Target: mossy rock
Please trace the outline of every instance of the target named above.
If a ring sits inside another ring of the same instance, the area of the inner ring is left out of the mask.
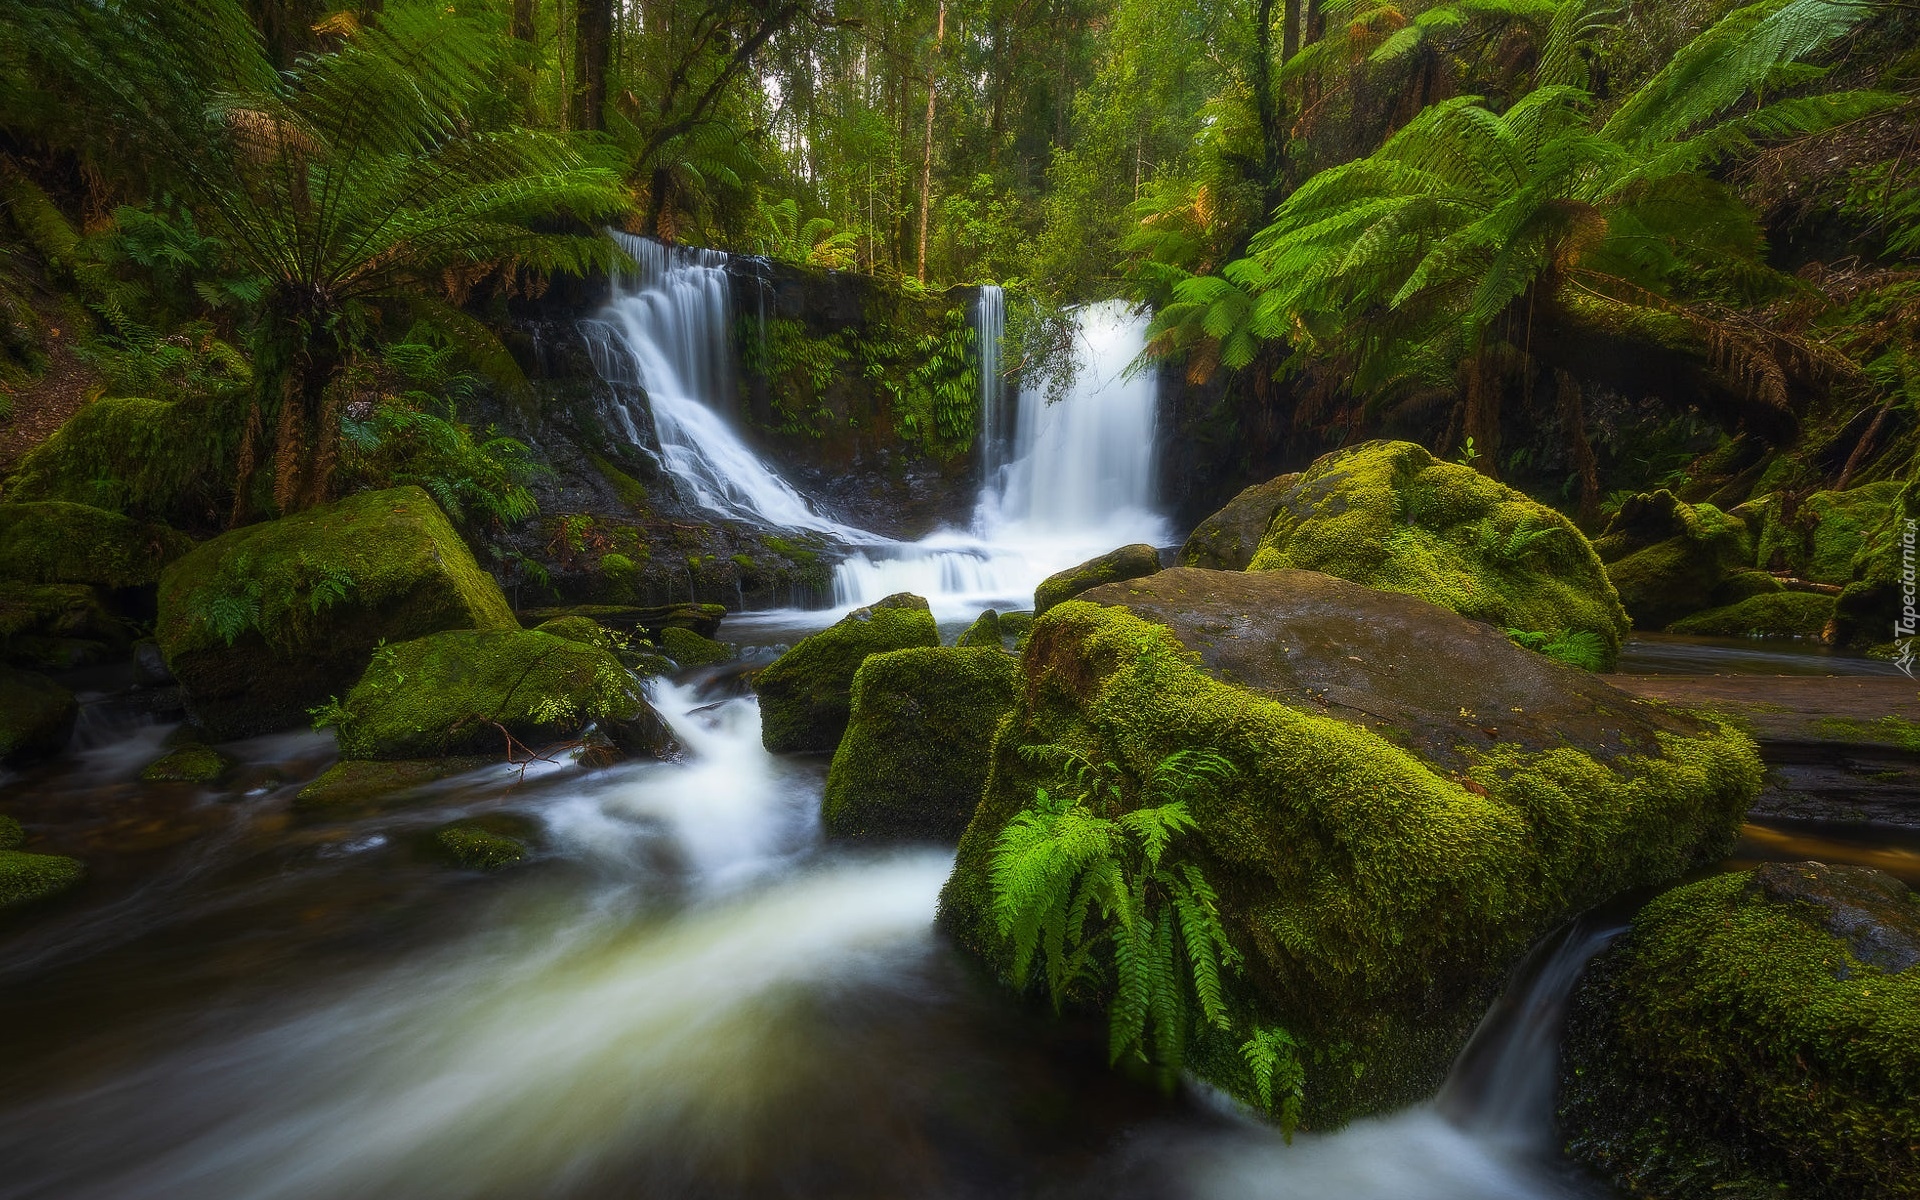
[[[164,519],[191,519],[195,510],[204,510],[212,464],[204,414],[181,402],[132,397],[103,397],[83,406],[44,442],[25,454],[7,485],[10,498],[27,501],[65,501]]]
[[[1272,520],[1301,474],[1294,472],[1245,488],[1223,507],[1200,523],[1182,546],[1178,560],[1180,566],[1222,570],[1244,570],[1249,567]]]
[[[1727,574],[1716,587],[1711,596],[1713,604],[1718,607],[1724,607],[1752,598],[1783,593],[1788,589],[1781,580],[1768,572],[1756,569],[1742,569]]]
[[[1781,568],[1796,576],[1816,582],[1843,585],[1856,578],[1856,562],[1878,533],[1886,529],[1900,501],[1903,483],[1888,479],[1839,492],[1827,491],[1813,493],[1789,506],[1786,496],[1769,495],[1750,502],[1739,509],[1757,523],[1758,533],[1755,560],[1758,566]]]
[[[494,871],[521,862],[530,854],[533,822],[508,815],[490,815],[454,821],[436,829],[429,835],[429,847],[434,856],[452,865],[471,870]]]
[[[1762,778],[1754,744],[1734,728],[1634,700],[1596,676],[1515,647],[1500,631],[1416,599],[1294,569],[1237,573],[1179,569],[1096,589],[1039,617],[1019,666],[1014,707],[994,740],[989,778],[941,897],[940,925],[1008,979],[1012,957],[993,915],[989,865],[996,840],[1041,787],[1058,788],[1058,769],[1025,748],[1057,745],[1123,772],[1125,807],[1139,804],[1139,784],[1173,751],[1212,751],[1233,764],[1232,778],[1188,800],[1197,827],[1181,841],[1182,860],[1198,867],[1221,897],[1221,920],[1247,966],[1227,983],[1234,1034],[1203,1034],[1188,1055],[1192,1071],[1244,1100],[1256,1090],[1238,1048],[1252,1026],[1286,1028],[1301,1042],[1306,1073],[1303,1124],[1320,1130],[1431,1096],[1514,965],[1535,941],[1576,914],[1625,889],[1665,884],[1726,852]]]
[[[660,632],[660,646],[669,657],[683,669],[722,663],[731,660],[733,656],[732,648],[688,629],[669,626]]]
[[[338,762],[297,794],[294,807],[304,811],[315,812],[360,808],[442,780],[498,763],[498,756],[458,756],[418,760],[382,761],[349,759]]]
[[[639,681],[610,652],[536,631],[455,630],[381,648],[363,676],[331,716],[343,757],[351,759],[415,759],[446,755],[509,754],[508,736],[528,750],[577,739],[594,725],[620,752],[662,758],[678,752],[670,731],[646,701]]]
[[[1671,632],[1681,634],[1734,637],[1820,637],[1834,614],[1835,597],[1820,594],[1783,591],[1754,596],[1735,604],[1694,614],[1668,626]]]
[[[1754,586],[1744,573],[1751,569],[1755,549],[1745,520],[1706,504],[1688,505],[1662,489],[1627,500],[1595,544],[1622,603],[1638,628],[1658,630],[1712,605],[1731,603],[1742,597],[1727,591],[1728,586]]]
[[[84,865],[77,860],[66,856],[34,854],[9,849],[0,851],[0,910],[24,907],[52,897],[71,889],[83,881],[86,873]]]
[[[1804,863],[1764,865],[1750,873],[1724,874],[1669,891],[1645,906],[1627,933],[1589,968],[1572,1000],[1561,1069],[1560,1126],[1570,1152],[1632,1194],[1682,1199],[1788,1195],[1815,1200],[1892,1200],[1920,1195],[1920,905],[1904,883],[1869,868]]]
[[[1035,614],[1029,610],[1018,610],[999,614],[997,622],[1002,638],[1013,642],[1013,649],[1017,651],[1024,648],[1027,639],[1031,632],[1035,619]]]
[[[825,786],[822,816],[827,835],[846,840],[956,842],[970,819],[985,783],[994,731],[1012,706],[1016,663],[995,642],[991,647],[925,647],[870,655],[856,673],[852,688],[850,721],[834,755]]]
[[[211,746],[203,744],[193,744],[177,748],[146,766],[141,773],[141,780],[148,782],[214,783],[234,765],[232,760]]]
[[[65,748],[78,714],[78,705],[72,693],[52,680],[35,673],[0,667],[0,763],[17,764],[57,755]]]
[[[763,745],[772,752],[832,752],[838,745],[848,723],[853,678],[871,654],[916,647],[937,647],[940,643],[937,626],[925,599],[902,592],[850,613],[829,628],[805,638],[755,675],[753,685],[761,708]]]
[[[112,613],[99,588],[81,584],[36,584],[13,580],[0,580],[0,659],[17,666],[56,670],[105,660],[129,643],[131,631],[126,623]]]
[[[1152,546],[1138,543],[1120,547],[1048,577],[1036,588],[1034,614],[1043,614],[1051,607],[1099,585],[1152,575],[1161,569],[1158,551]]]
[[[1375,441],[1321,457],[1286,489],[1249,568],[1256,571],[1291,568],[1316,571],[1385,591],[1415,596],[1495,627],[1552,634],[1585,631],[1601,639],[1603,670],[1612,668],[1629,623],[1593,547],[1567,517],[1465,466],[1437,460],[1413,443]]]
[[[715,636],[728,610],[720,604],[688,602],[656,606],[608,605],[580,605],[531,609],[520,614],[524,621],[535,624],[560,617],[573,616],[586,617],[608,628],[624,631],[637,631],[656,641],[666,628],[688,629],[705,637]]]
[[[987,608],[959,637],[955,645],[965,648],[984,647],[998,649],[1004,649],[1004,639],[997,610]]]
[[[165,526],[137,521],[114,512],[62,500],[0,504],[0,578],[32,583],[90,584],[113,588],[128,588],[155,584],[167,566],[193,550],[193,539]]]
[[[570,615],[546,620],[535,627],[537,631],[557,637],[602,649],[611,650],[615,647],[605,627],[585,616]]]
[[[209,541],[170,567],[161,581],[156,637],[198,720],[217,741],[306,724],[308,710],[345,690],[364,671],[375,647],[450,629],[515,630],[518,626],[496,582],[481,569],[434,501],[421,489],[411,486],[361,494],[285,518],[235,530]]]
[[[25,834],[17,819],[6,815],[0,815],[0,851],[17,850],[24,844]]]

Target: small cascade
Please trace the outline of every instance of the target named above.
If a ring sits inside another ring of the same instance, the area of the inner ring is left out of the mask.
[[[675,246],[616,232],[611,234],[636,264],[636,270],[615,275],[610,304],[581,326],[598,374],[614,388],[618,398],[611,414],[629,439],[643,447],[649,411],[666,469],[698,504],[722,516],[778,528],[817,531],[851,542],[872,542],[871,535],[817,514],[800,494],[746,445],[721,415],[736,394],[730,342],[731,300],[725,253]]]
[[[1006,442],[1005,385],[1000,366],[1000,351],[1005,325],[1004,291],[999,285],[982,285],[975,311],[975,333],[979,353],[978,372],[980,384],[980,417],[976,440],[983,490],[994,487],[1004,460],[1004,447]]]

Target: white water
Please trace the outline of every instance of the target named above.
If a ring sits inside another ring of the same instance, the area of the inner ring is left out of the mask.
[[[835,607],[859,606],[903,590],[927,597],[942,616],[964,616],[985,606],[1027,608],[1035,586],[1049,574],[1126,543],[1167,541],[1170,527],[1154,507],[1155,391],[1151,377],[1126,373],[1143,348],[1146,318],[1117,302],[1089,306],[1078,313],[1073,384],[1052,404],[1043,379],[1020,390],[1012,431],[1007,430],[999,362],[1005,312],[1000,288],[984,288],[974,316],[980,353],[982,481],[970,529],[940,531],[913,543],[893,542],[823,515],[742,441],[724,416],[735,396],[729,339],[731,308],[725,255],[614,234],[640,267],[633,276],[617,278],[609,306],[582,326],[597,369],[620,396],[612,415],[626,436],[641,446],[649,406],[666,468],[697,504],[719,515],[769,527],[825,533],[852,551],[834,572]]]

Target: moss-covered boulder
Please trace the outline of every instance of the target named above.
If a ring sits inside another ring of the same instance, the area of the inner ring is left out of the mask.
[[[491,814],[481,817],[458,820],[435,829],[428,835],[428,850],[435,857],[448,864],[471,870],[493,871],[518,863],[528,856],[534,829],[532,821],[509,814]]]
[[[1033,626],[1035,615],[1031,610],[1018,610],[998,614],[997,624],[1004,643],[1011,642],[1011,648],[1017,651],[1023,648]]]
[[[536,631],[454,630],[381,648],[354,689],[325,717],[336,730],[343,757],[351,759],[418,759],[444,755],[509,754],[581,738],[592,725],[623,753],[666,758],[676,750],[670,730],[645,700],[639,680],[608,651]]]
[[[1517,648],[1499,631],[1423,601],[1303,571],[1220,572],[1177,569],[1088,592],[1037,620],[1015,683],[1015,705],[994,742],[990,775],[941,898],[940,925],[1004,975],[1012,955],[993,914],[990,863],[997,840],[1042,787],[1060,788],[1058,757],[1028,748],[1062,746],[1094,764],[1114,763],[1123,781],[1117,807],[1139,806],[1141,783],[1174,751],[1209,751],[1229,761],[1233,775],[1188,800],[1197,827],[1180,841],[1181,862],[1195,866],[1219,894],[1222,923],[1246,966],[1226,981],[1233,1031],[1206,1034],[1190,1052],[1191,1069],[1243,1099],[1257,1091],[1239,1048],[1252,1029],[1284,1028],[1302,1045],[1304,1125],[1321,1129],[1430,1096],[1520,955],[1567,918],[1624,889],[1660,884],[1724,853],[1761,780],[1755,747],[1739,731],[1632,699],[1593,675]],[[1084,998],[1105,1005],[1111,996],[1097,987]]]
[[[640,633],[655,641],[668,628],[688,629],[705,637],[714,637],[728,610],[720,604],[687,602],[657,606],[605,605],[581,605],[524,610],[521,615],[526,623],[535,624],[561,617],[575,616],[588,618],[610,629]]]
[[[0,851],[0,911],[24,907],[55,896],[76,886],[85,879],[85,866],[77,860],[66,856],[34,854],[9,849]]]
[[[1734,604],[1697,613],[1672,623],[1668,628],[1672,633],[1726,637],[1821,637],[1833,615],[1835,603],[1834,597],[1816,593],[1783,591],[1753,596]]]
[[[1627,499],[1595,544],[1624,606],[1640,629],[1664,629],[1690,613],[1737,602],[1763,587],[1752,576],[1755,551],[1749,528],[1742,516],[1724,512],[1709,504],[1687,505],[1665,489]]]
[[[577,615],[569,615],[545,620],[535,627],[538,631],[571,641],[608,650],[614,650],[614,644],[606,628],[588,617]]]
[[[432,498],[411,486],[361,494],[278,520],[242,528],[211,540],[167,569],[160,587],[157,638],[197,720],[216,741],[305,724],[308,710],[345,690],[364,671],[375,647],[449,629],[514,630],[518,626],[497,584],[480,568]]]
[[[210,494],[218,487],[204,405],[135,397],[102,397],[83,406],[46,440],[23,456],[8,483],[8,497],[19,500],[66,501],[167,520],[208,516]]]
[[[190,551],[194,544],[190,538],[162,525],[137,521],[113,512],[81,504],[59,501],[0,504],[0,578],[32,583],[61,583],[97,585],[112,588],[128,588],[154,584],[167,566]]]
[[[732,648],[685,628],[669,627],[661,631],[659,644],[664,653],[683,669],[727,662],[733,657]]]
[[[299,792],[294,807],[305,812],[322,813],[363,808],[446,779],[498,763],[499,756],[452,756],[418,760],[381,761],[349,759],[338,762]]]
[[[996,645],[991,647],[925,647],[871,655],[856,673],[852,688],[850,721],[834,755],[825,788],[821,819],[829,836],[850,840],[956,842],[970,819],[986,779],[993,735],[1012,705],[1016,662]]]
[[[1181,566],[1223,570],[1244,570],[1249,567],[1272,520],[1300,476],[1296,471],[1244,489],[1223,507],[1198,525],[1182,547],[1178,561]]]
[[[132,627],[113,612],[101,588],[79,584],[37,584],[16,580],[0,580],[0,660],[19,666],[55,671],[107,660],[125,649],[131,641]]]
[[[1624,936],[1589,968],[1572,1001],[1561,1070],[1560,1121],[1569,1151],[1635,1195],[1687,1200],[1740,1196],[1790,1196],[1819,1200],[1892,1200],[1920,1195],[1920,903],[1902,882],[1870,869],[1807,863],[1765,865],[1750,873],[1720,875],[1667,892],[1647,905]]]
[[[143,768],[140,778],[147,782],[214,783],[233,767],[233,760],[211,746],[203,744],[189,744],[175,749]]]
[[[847,726],[853,677],[870,655],[894,650],[940,646],[938,629],[925,599],[903,592],[851,612],[829,628],[805,638],[755,675],[753,685],[761,708],[763,744],[772,752],[831,752],[837,747]]]
[[[42,675],[0,666],[0,763],[17,764],[55,755],[64,749],[78,714],[78,706],[73,693]]]
[[[1423,447],[1407,442],[1370,442],[1318,458],[1284,493],[1249,567],[1254,571],[1289,568],[1317,571],[1381,590],[1415,596],[1498,628],[1548,634],[1587,632],[1601,640],[1601,668],[1610,670],[1629,625],[1592,545],[1566,517],[1468,467],[1436,460]]]
[[[1034,614],[1041,615],[1053,606],[1099,585],[1152,575],[1161,569],[1158,551],[1150,545],[1138,543],[1120,547],[1048,577],[1036,588]]]
[[[973,648],[982,647],[1000,649],[1004,648],[1004,640],[998,612],[993,609],[987,609],[960,635],[956,642],[958,647]]]
[[[1886,526],[1904,486],[1898,480],[1887,480],[1859,486],[1843,492],[1819,491],[1796,500],[1776,493],[1754,499],[1736,510],[1756,528],[1755,560],[1760,566],[1778,569],[1813,582],[1844,585],[1853,579],[1856,560],[1873,536]]]

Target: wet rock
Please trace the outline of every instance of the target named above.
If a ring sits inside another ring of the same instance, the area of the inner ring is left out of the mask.
[[[75,887],[85,879],[85,866],[77,860],[66,856],[34,854],[9,849],[0,851],[0,911],[23,908],[58,895]]]
[[[1152,575],[1161,569],[1158,551],[1147,544],[1130,544],[1116,549],[1048,577],[1036,588],[1034,614],[1041,615],[1053,606],[1099,585]]]
[[[1570,1152],[1632,1194],[1687,1200],[1734,1195],[1790,1195],[1818,1200],[1888,1200],[1920,1194],[1920,902],[1899,880],[1866,868],[1801,862],[1717,876],[1664,893],[1640,912],[1631,929],[1588,970],[1572,1001],[1561,1070],[1560,1122]]]
[[[232,760],[211,746],[202,744],[190,744],[178,748],[149,764],[141,772],[141,780],[148,782],[212,783],[217,781],[234,765]]]
[[[1004,648],[1004,639],[997,610],[987,609],[961,634],[956,643],[960,647],[985,647],[999,649]]]
[[[42,584],[0,579],[0,659],[17,666],[48,670],[63,670],[106,660],[116,648],[126,646],[130,634],[127,624],[111,611],[101,590],[86,584]]]
[[[1542,934],[1621,889],[1666,883],[1725,852],[1760,781],[1754,746],[1734,729],[1631,699],[1596,676],[1515,647],[1501,631],[1417,599],[1299,570],[1221,572],[1181,568],[1094,589],[1038,618],[1019,665],[1014,707],[993,743],[990,776],[942,895],[940,921],[968,950],[1008,974],[1012,951],[993,914],[990,864],[996,841],[1041,789],[1070,785],[1054,746],[1117,771],[1119,808],[1143,805],[1142,783],[1175,751],[1211,751],[1233,764],[1231,777],[1187,800],[1196,825],[1180,849],[1219,894],[1221,919],[1246,968],[1227,981],[1234,1032],[1197,1035],[1189,1069],[1244,1099],[1256,1090],[1239,1048],[1252,1027],[1287,1029],[1302,1046],[1304,1125],[1321,1129],[1430,1096],[1516,961]]]
[[[561,617],[584,617],[608,628],[628,632],[639,631],[658,643],[660,633],[669,628],[685,629],[711,639],[717,632],[728,610],[720,604],[681,603],[658,606],[586,605],[525,610],[520,614],[525,621],[535,624]]]
[[[672,752],[659,733],[664,727],[645,699],[638,679],[605,650],[535,631],[454,630],[382,648],[352,691],[325,717],[336,729],[343,757],[351,759],[415,759],[446,755],[496,754],[500,757],[582,738],[590,726],[599,728],[621,750],[655,756]]]
[[[59,583],[97,585],[113,588],[130,588],[157,583],[164,568],[194,548],[192,539],[165,526],[140,522],[119,514],[81,504],[51,501],[0,504],[0,578],[32,583]]]
[[[1665,489],[1627,499],[1595,544],[1623,605],[1639,629],[1665,629],[1676,620],[1716,604],[1728,604],[1742,597],[1723,591],[1733,579],[1738,587],[1751,588],[1750,577],[1743,572],[1752,567],[1754,552],[1751,534],[1743,519],[1706,504],[1688,505]]]
[[[804,639],[758,673],[753,680],[762,715],[762,742],[772,752],[830,752],[837,747],[848,723],[852,685],[855,674],[870,655],[893,650],[940,645],[937,627],[925,599],[902,592],[852,612],[829,628]]]
[[[503,814],[492,814],[483,817],[459,820],[440,827],[430,834],[429,846],[435,856],[450,864],[471,870],[493,871],[521,862],[530,854],[533,823],[525,819]]]
[[[141,639],[132,646],[132,658],[135,682],[140,686],[153,688],[170,686],[177,682],[167,666],[165,657],[157,642],[152,639]]]
[[[346,760],[337,763],[299,792],[294,805],[304,811],[323,811],[355,808],[398,796],[403,793],[449,778],[499,763],[499,757],[454,756],[431,759],[390,761]]]
[[[1250,565],[1273,518],[1300,477],[1296,471],[1244,489],[1225,506],[1197,526],[1180,551],[1179,566],[1221,570],[1245,570]]]
[[[1408,442],[1368,442],[1318,459],[1284,492],[1249,570],[1290,568],[1317,571],[1382,590],[1415,596],[1495,627],[1548,635],[1585,633],[1600,640],[1600,668],[1611,668],[1629,624],[1593,548],[1568,518],[1470,468],[1434,459],[1425,449]]]
[[[720,664],[733,658],[732,648],[687,629],[669,626],[661,632],[660,647],[681,669]]]
[[[570,615],[548,619],[535,626],[537,631],[586,645],[608,650],[614,649],[613,642],[606,629],[599,623],[587,617],[578,615]]]
[[[828,836],[847,840],[956,842],[970,819],[986,780],[991,742],[1001,719],[1012,708],[1015,661],[999,648],[997,637],[992,647],[915,648],[872,655],[861,665],[853,681],[850,721],[834,755],[825,788],[821,817]]]
[[[35,673],[0,667],[0,763],[17,764],[57,755],[65,748],[78,714],[78,705],[72,693],[46,677]]]
[[[238,529],[211,540],[169,567],[161,582],[156,637],[199,722],[219,741],[303,725],[310,709],[345,690],[364,670],[376,646],[450,629],[512,630],[518,627],[496,583],[481,569],[436,504],[417,486],[361,494],[285,518]]]

